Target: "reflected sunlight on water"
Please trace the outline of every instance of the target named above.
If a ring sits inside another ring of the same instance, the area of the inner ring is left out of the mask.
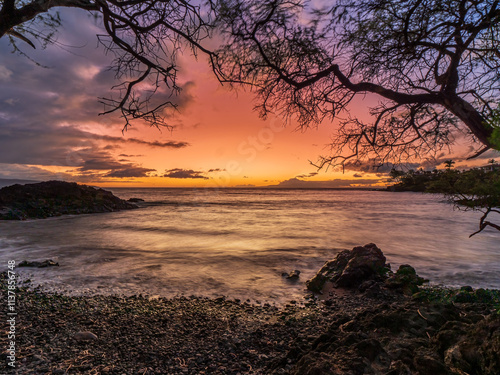
[[[61,267],[46,269],[17,269],[27,277],[50,288],[76,293],[91,291],[101,293],[140,293],[172,296],[177,294],[213,296],[218,295],[266,300],[283,301],[302,297],[305,281],[341,249],[373,242],[379,246],[395,269],[399,264],[411,263],[420,275],[445,285],[465,285],[500,288],[500,249],[497,232],[488,231],[469,240],[468,235],[477,228],[479,213],[455,211],[437,195],[367,191],[232,189],[111,189],[122,198],[139,197],[146,200],[139,210],[103,214],[62,217],[44,220],[0,223],[1,270],[9,258],[19,261],[52,259],[60,263]],[[302,270],[301,282],[295,285],[283,279],[281,274],[294,269]]]

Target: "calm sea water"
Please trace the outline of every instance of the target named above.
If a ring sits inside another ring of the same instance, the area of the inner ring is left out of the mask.
[[[438,195],[368,191],[233,189],[109,189],[122,198],[139,197],[145,200],[140,209],[113,213],[74,216],[19,222],[0,222],[0,269],[5,270],[8,260],[40,260],[51,259],[60,263],[60,267],[41,269],[17,268],[20,274],[49,289],[78,294],[91,293],[114,293],[171,296],[177,295],[226,296],[233,298],[248,298],[279,303],[303,297],[304,281],[313,276],[326,260],[332,259],[339,250],[374,242],[381,248],[394,269],[405,262],[413,265],[419,274],[438,284],[492,288],[500,288],[500,234],[490,230],[469,239],[468,235],[476,230],[480,213],[456,211]],[[299,283],[288,282],[281,274],[296,269],[302,271]]]

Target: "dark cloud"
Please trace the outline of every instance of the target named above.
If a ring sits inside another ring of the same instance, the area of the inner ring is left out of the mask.
[[[107,141],[111,142],[124,143],[131,143],[145,145],[152,147],[169,148],[181,148],[189,146],[189,143],[185,142],[181,142],[173,141],[164,142],[154,141],[155,142],[146,141],[134,138],[126,138],[113,136],[103,135],[98,135],[92,134],[98,139]]]
[[[353,177],[358,178],[364,177],[362,176],[364,175],[357,173],[356,173],[353,175]]]
[[[380,182],[384,182],[380,179],[338,179],[323,181],[307,181],[301,180],[297,178],[294,178],[280,182],[278,185],[267,186],[269,187],[290,188],[347,188],[366,187],[370,187]]]
[[[0,163],[18,163],[44,165],[73,165],[68,163],[68,155],[77,152],[81,148],[96,147],[103,142],[112,142],[120,146],[126,147],[130,143],[146,145],[151,147],[176,148],[188,147],[188,143],[172,141],[164,142],[150,142],[138,139],[96,134],[68,126],[61,127],[39,124],[33,124],[27,127],[18,127],[0,118]],[[102,149],[109,150],[109,144]]]
[[[317,175],[319,173],[315,172],[312,172],[308,174],[302,174],[295,177],[299,179],[300,179],[313,177]]]
[[[179,94],[174,103],[179,107],[186,107],[191,104],[194,100],[195,99],[193,95],[192,96],[191,91],[196,85],[197,84],[193,81],[188,81],[182,85],[180,92],[180,96]]]
[[[7,38],[0,38],[0,80],[2,88],[0,95],[0,112],[6,109],[10,117],[32,120],[38,118],[40,122],[61,124],[62,122],[77,123],[95,121],[105,125],[112,125],[120,117],[120,113],[97,117],[104,109],[98,98],[105,97],[117,99],[120,87],[113,91],[112,87],[117,85],[116,72],[108,67],[113,66],[114,54],[106,54],[104,48],[98,45],[96,34],[104,32],[85,11],[75,9],[60,9],[63,26],[58,29],[57,42],[45,48],[32,49],[21,41],[18,45],[30,58],[10,53],[12,49]],[[176,105],[179,110],[189,105],[194,99],[190,92],[195,83],[191,81],[182,85],[178,96],[169,88],[161,87],[151,106],[155,106],[163,102],[169,101]],[[32,60],[40,64],[37,66]]]
[[[149,176],[149,172],[155,172],[155,170],[141,167],[137,166],[129,166],[131,167],[126,167],[121,169],[117,169],[110,172],[104,175],[104,177],[124,178],[139,177],[145,177]]]
[[[227,170],[225,169],[216,168],[214,169],[210,169],[209,168],[208,173],[218,172],[222,172]]]
[[[395,165],[391,163],[382,163],[384,164],[377,163],[371,160],[363,161],[358,160],[356,161],[344,163],[344,167],[345,171],[357,171],[367,173],[388,173]]]
[[[102,157],[90,159],[83,161],[83,165],[77,169],[81,172],[90,171],[90,170],[94,171],[105,170],[119,169],[123,167],[122,164],[111,157],[106,157],[108,156],[104,155]]]
[[[76,177],[68,173],[62,172],[58,173],[49,171],[35,166],[30,166],[19,164],[0,164],[0,178],[19,179],[30,179],[39,181],[48,180],[59,180],[76,181]]]
[[[20,173],[19,178],[25,178],[28,171],[44,178],[54,176],[48,171],[21,168],[22,165],[57,166],[79,168],[81,175],[73,178],[89,178],[91,170],[101,173],[144,176],[150,169],[121,160],[116,160],[109,152],[132,145],[141,145],[149,147],[177,149],[189,146],[188,142],[158,139],[152,142],[133,137],[97,134],[87,130],[81,130],[77,126],[88,128],[94,124],[100,128],[107,127],[121,132],[121,120],[118,113],[104,116],[97,115],[104,110],[97,97],[117,97],[117,92],[110,93],[111,87],[117,84],[114,71],[109,69],[114,56],[105,54],[103,48],[97,48],[96,35],[102,31],[86,13],[76,9],[61,9],[63,24],[59,31],[56,44],[34,50],[20,42],[19,47],[24,49],[29,58],[13,53],[7,37],[0,39],[0,104],[0,162],[11,167],[2,169],[0,174],[15,177],[12,173]],[[180,95],[176,96],[166,88],[162,88],[156,100],[170,100],[180,108],[189,105],[193,99],[190,90],[196,83],[190,82],[183,85]],[[73,175],[66,173],[62,178],[70,179]],[[120,157],[133,157],[138,155],[128,155]]]
[[[155,169],[146,168],[136,164],[128,162],[124,163],[123,161],[117,160],[112,156],[104,152],[94,153],[92,158],[88,157],[83,160],[83,165],[76,170],[81,176],[88,175],[88,171],[101,177],[125,178],[140,177],[147,177],[150,172],[156,172]],[[101,173],[107,171],[107,173]]]
[[[145,155],[135,155],[123,154],[124,153],[120,154],[117,156],[122,157],[141,157]]]
[[[103,142],[114,142],[117,146],[126,147],[128,143],[139,143],[156,147],[184,147],[188,144],[181,142],[149,142],[136,139],[95,134],[67,126],[60,127],[35,125],[25,128],[12,127],[0,118],[0,163],[9,164],[24,164],[44,166],[57,166],[77,168],[79,176],[73,177],[80,179],[84,177],[91,180],[91,174],[85,172],[98,171],[95,175],[96,179],[100,178],[100,172],[108,171],[109,177],[122,175],[126,177],[143,177],[147,172],[152,170],[132,163],[125,159],[117,159],[110,152],[109,147],[100,146]],[[67,173],[63,179],[71,179],[71,175]],[[38,176],[40,171],[34,171]]]
[[[166,171],[163,177],[171,178],[186,179],[209,179],[209,177],[204,176],[203,173],[204,172],[177,168],[175,169],[166,170]]]

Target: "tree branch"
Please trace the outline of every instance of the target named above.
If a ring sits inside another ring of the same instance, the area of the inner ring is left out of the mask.
[[[11,7],[10,0],[5,3],[0,13],[0,38],[4,36],[12,28],[34,19],[39,14],[45,13],[50,9],[57,7],[69,7],[78,8],[86,10],[98,10],[99,8],[93,1],[89,0],[35,0],[19,8]]]

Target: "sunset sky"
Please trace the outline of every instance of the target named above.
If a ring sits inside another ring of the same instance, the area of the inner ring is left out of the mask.
[[[247,92],[232,92],[218,83],[202,55],[197,63],[187,52],[180,60],[180,82],[183,89],[181,95],[173,99],[179,106],[178,114],[172,111],[170,121],[176,128],[171,132],[137,124],[122,134],[123,120],[114,115],[98,116],[103,108],[96,98],[110,95],[110,88],[116,83],[113,72],[107,69],[111,61],[102,48],[97,48],[96,33],[101,32],[84,11],[64,10],[62,14],[64,23],[57,36],[57,43],[44,49],[38,46],[36,51],[26,44],[18,43],[30,58],[13,53],[6,37],[0,40],[0,178],[40,180],[59,179],[104,186],[238,186],[249,185],[260,186],[275,185],[295,187],[347,187],[380,185],[388,178],[382,173],[370,173],[370,168],[361,166],[359,170],[342,172],[330,170],[317,171],[310,161],[316,161],[319,155],[327,155],[330,136],[335,131],[335,124],[325,122],[317,129],[298,131],[293,123],[284,128],[281,120],[276,116],[263,121],[253,110],[253,95]],[[362,115],[367,104],[376,102],[375,98],[370,97],[355,103],[354,110]],[[499,154],[486,153],[480,163]],[[465,156],[465,149],[454,156]],[[377,171],[386,173],[390,166]]]

